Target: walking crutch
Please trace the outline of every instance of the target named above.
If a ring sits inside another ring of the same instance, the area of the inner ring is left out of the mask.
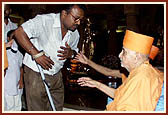
[[[56,111],[52,98],[49,90],[49,86],[45,79],[45,77],[42,67],[38,64],[36,63],[42,78],[42,80],[45,86],[48,96],[51,106],[54,112],[55,111]]]

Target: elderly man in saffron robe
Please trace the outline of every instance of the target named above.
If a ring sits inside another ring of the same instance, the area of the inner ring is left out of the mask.
[[[126,32],[123,43],[123,49],[120,54],[119,57],[121,61],[121,66],[125,67],[130,73],[129,74],[128,78],[123,82],[121,86],[116,89],[112,88],[109,87],[97,81],[91,79],[87,77],[83,77],[78,79],[79,85],[83,86],[94,87],[95,87],[102,91],[111,97],[114,98],[114,101],[107,105],[106,108],[107,111],[154,111],[157,105],[157,103],[161,94],[164,78],[164,74],[157,69],[152,66],[149,62],[149,56],[154,38],[144,35],[128,30],[126,30]],[[83,58],[81,53],[76,58],[78,61],[81,58]]]

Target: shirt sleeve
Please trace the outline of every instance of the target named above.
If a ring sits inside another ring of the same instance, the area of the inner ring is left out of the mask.
[[[40,35],[41,29],[42,31],[43,23],[42,16],[41,15],[37,15],[35,18],[31,19],[30,19],[26,22],[21,25],[24,31],[27,35],[29,38],[34,37],[39,37]]]

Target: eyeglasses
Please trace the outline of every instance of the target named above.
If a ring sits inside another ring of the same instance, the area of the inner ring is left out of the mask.
[[[84,19],[83,18],[79,19],[81,18],[76,18],[75,16],[70,13],[69,13],[74,19],[74,20],[76,24],[79,20],[81,24],[82,22],[83,24]]]

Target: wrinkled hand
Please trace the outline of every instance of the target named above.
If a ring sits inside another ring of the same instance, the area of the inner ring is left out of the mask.
[[[43,55],[35,59],[36,63],[39,63],[37,64],[41,65],[42,68],[46,70],[52,69],[52,65],[54,65],[54,63],[50,58],[50,57],[45,56],[47,55]]]
[[[14,39],[10,40],[9,42],[5,43],[6,48],[8,48],[12,46]]]
[[[87,86],[93,88],[97,86],[97,81],[90,79],[92,78],[86,77],[82,77],[77,80],[77,81],[80,86]]]
[[[82,52],[78,53],[77,54],[75,57],[75,61],[76,60],[84,64],[88,64],[88,59],[85,55],[84,56]]]
[[[65,45],[66,47],[61,46],[59,47],[63,50],[59,50],[56,52],[61,53],[56,56],[60,57],[59,60],[64,60],[71,57],[73,53],[72,49],[71,48],[67,43],[66,41]]]

